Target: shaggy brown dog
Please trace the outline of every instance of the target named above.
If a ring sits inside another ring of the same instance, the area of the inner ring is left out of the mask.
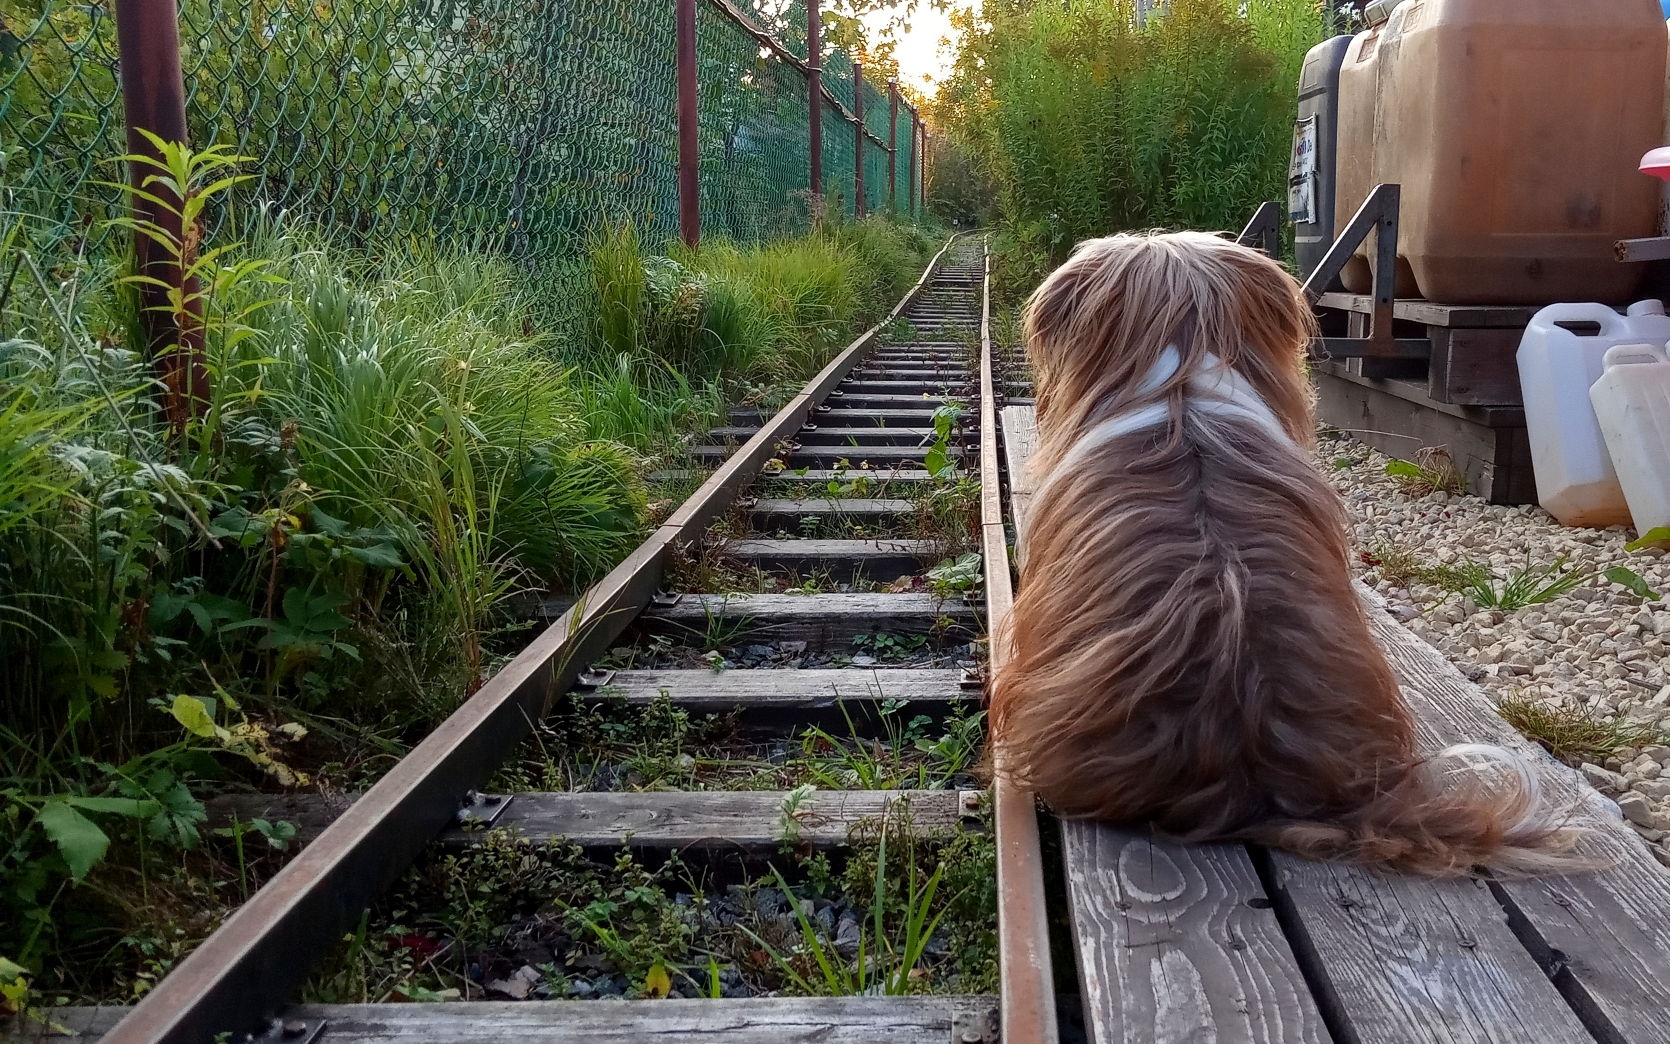
[[[1500,747],[1454,748],[1426,763],[1416,752],[1414,725],[1351,584],[1344,507],[1308,457],[1314,432],[1302,357],[1315,323],[1295,281],[1266,256],[1209,234],[1178,233],[1089,240],[1034,293],[1026,310],[1026,339],[1036,381],[1040,446],[1031,466],[1037,489],[1024,529],[1022,581],[1011,618],[1010,656],[995,680],[992,715],[1003,771],[1066,815],[1150,824],[1176,839],[1250,839],[1314,858],[1343,858],[1435,875],[1467,873],[1479,864],[1521,874],[1574,868],[1573,834],[1537,792],[1535,773]]]

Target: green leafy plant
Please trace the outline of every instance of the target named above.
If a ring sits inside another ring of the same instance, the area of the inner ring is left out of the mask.
[[[978,587],[983,582],[982,557],[979,553],[971,552],[962,555],[953,560],[946,560],[928,571],[927,576],[932,590],[939,597],[944,598],[967,593]]]
[[[948,401],[934,409],[932,416],[934,431],[934,441],[924,458],[924,466],[931,476],[938,477],[946,476],[956,468],[956,462],[948,452],[953,431],[966,411],[966,406],[960,402]]]

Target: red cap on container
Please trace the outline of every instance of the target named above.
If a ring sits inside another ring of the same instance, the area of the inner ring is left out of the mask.
[[[1647,152],[1643,157],[1640,164],[1640,172],[1665,180],[1670,180],[1670,147],[1660,147]]]

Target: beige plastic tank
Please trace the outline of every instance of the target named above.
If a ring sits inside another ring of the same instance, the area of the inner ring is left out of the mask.
[[[1615,302],[1627,299],[1641,279],[1642,267],[1615,261],[1615,240],[1654,234],[1659,186],[1635,170],[1641,154],[1658,144],[1665,127],[1666,27],[1656,0],[1404,0],[1384,24],[1357,37],[1341,71],[1336,228],[1343,228],[1376,182],[1402,184],[1398,294],[1457,304],[1534,304],[1588,300]],[[1369,255],[1364,248],[1345,274],[1354,293],[1369,290]]]

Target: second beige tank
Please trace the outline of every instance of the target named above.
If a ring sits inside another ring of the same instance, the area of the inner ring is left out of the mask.
[[[1658,186],[1635,169],[1642,153],[1658,145],[1665,123],[1666,26],[1657,0],[1405,0],[1381,27],[1357,36],[1341,70],[1336,229],[1342,230],[1375,183],[1401,184],[1399,295],[1459,304],[1541,304],[1559,301],[1625,301],[1641,279],[1642,267],[1615,261],[1615,240],[1655,234]],[[1366,246],[1345,273],[1347,288],[1360,293],[1370,289]]]

